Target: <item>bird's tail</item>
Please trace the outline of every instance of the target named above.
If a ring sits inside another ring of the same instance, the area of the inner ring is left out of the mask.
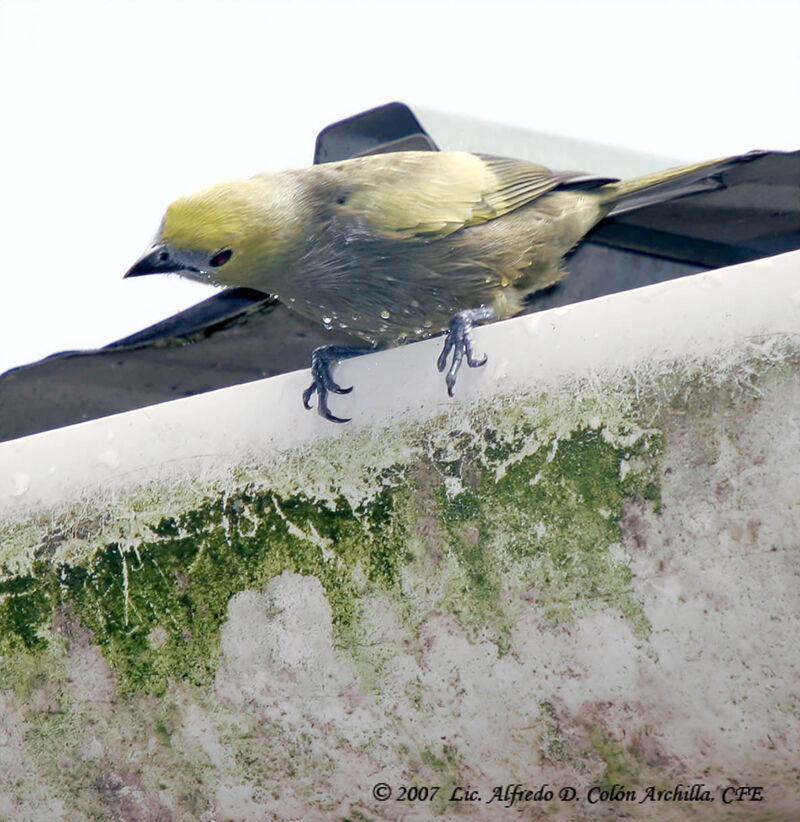
[[[634,178],[606,184],[598,192],[609,209],[608,215],[612,216],[674,199],[690,194],[723,188],[722,173],[735,166],[754,160],[766,152],[754,151],[745,154],[662,171]]]

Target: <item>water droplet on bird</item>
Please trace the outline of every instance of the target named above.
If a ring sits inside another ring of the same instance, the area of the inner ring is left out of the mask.
[[[346,329],[348,328],[348,324],[341,322],[339,324],[339,328],[342,329]]]
[[[323,316],[322,319],[323,324],[327,327],[331,327],[333,320],[331,317],[327,316]]]
[[[381,318],[384,319],[388,319],[392,316],[388,310],[382,310],[380,313]]]

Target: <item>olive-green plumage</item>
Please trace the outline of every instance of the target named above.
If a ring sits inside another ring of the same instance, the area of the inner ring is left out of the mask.
[[[370,156],[220,184],[175,201],[168,209],[153,247],[128,274],[173,272],[221,286],[248,286],[277,296],[291,309],[327,326],[342,327],[374,345],[418,338],[443,331],[457,311],[488,306],[499,319],[521,311],[524,297],[563,278],[562,258],[595,224],[610,212],[668,199],[708,187],[705,182],[740,158],[705,163],[624,182],[579,186],[569,183],[577,174],[553,172],[529,162],[458,152],[406,152]]]

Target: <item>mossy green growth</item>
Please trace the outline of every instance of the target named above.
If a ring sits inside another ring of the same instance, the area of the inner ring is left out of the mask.
[[[261,586],[285,570],[319,578],[332,610],[337,640],[359,657],[361,598],[373,592],[390,592],[411,630],[431,606],[451,611],[466,626],[488,631],[502,654],[507,649],[509,632],[523,608],[534,607],[543,618],[559,625],[591,609],[612,609],[627,619],[636,635],[646,639],[650,627],[632,590],[632,574],[619,547],[624,503],[631,498],[647,498],[658,504],[657,469],[661,443],[658,433],[627,425],[618,414],[612,427],[587,422],[595,407],[571,408],[573,427],[564,424],[566,412],[549,409],[537,425],[528,418],[500,434],[482,422],[465,431],[424,431],[403,459],[379,474],[361,502],[343,493],[320,499],[304,493],[279,493],[267,484],[241,482],[159,520],[144,539],[105,543],[86,560],[54,564],[42,558],[26,576],[8,576],[0,584],[0,653],[33,652],[47,643],[47,626],[56,609],[66,607],[91,634],[118,677],[120,691],[162,693],[172,678],[207,684],[219,665],[219,632],[231,597],[240,591]],[[384,657],[366,655],[364,665],[378,669]],[[434,591],[435,604],[422,589]]]
[[[46,639],[40,631],[41,626],[48,621],[52,612],[52,606],[48,564],[42,561],[34,563],[33,573],[19,576],[9,576],[5,569],[0,570],[0,651],[5,654],[32,650],[46,646]]]
[[[442,750],[442,755],[438,756],[433,752],[429,750],[422,750],[420,753],[420,758],[424,765],[441,774],[457,772],[459,763],[458,759],[452,747],[445,745]]]
[[[464,764],[456,748],[448,743],[442,746],[440,754],[428,749],[421,750],[419,754],[423,769],[415,775],[415,781],[419,784],[435,784],[439,788],[432,798],[430,808],[434,815],[445,816],[453,812],[453,804],[449,799],[453,794],[454,790],[462,785],[462,779],[461,775]]]
[[[513,450],[492,447],[467,486],[450,495],[442,488],[437,495],[452,554],[463,570],[462,584],[447,604],[478,625],[493,617],[501,641],[504,625],[514,619],[501,604],[501,590],[531,589],[543,615],[554,622],[565,622],[589,608],[613,607],[630,621],[634,634],[644,639],[651,629],[641,605],[631,592],[632,575],[629,566],[612,551],[622,538],[621,523],[625,500],[643,498],[651,501],[657,509],[660,502],[655,472],[663,444],[658,431],[612,436],[603,427],[581,427],[574,430],[565,438],[554,438],[519,458]]]
[[[56,607],[68,606],[92,635],[119,676],[120,690],[162,693],[173,676],[198,684],[207,683],[218,665],[219,627],[226,617],[228,601],[238,591],[263,585],[285,570],[317,576],[325,588],[336,630],[347,631],[357,616],[359,594],[373,583],[393,587],[403,556],[403,542],[393,520],[393,480],[387,474],[379,494],[355,509],[342,497],[323,504],[300,495],[282,499],[269,490],[244,489],[239,495],[220,496],[175,517],[165,517],[152,530],[152,537],[128,547],[112,543],[99,550],[85,566],[37,562],[33,574],[5,579],[0,596],[0,647],[5,654],[46,645],[46,627]]]
[[[639,782],[644,763],[641,757],[631,748],[625,747],[603,729],[595,727],[590,730],[589,741],[594,752],[599,755],[605,764],[606,769],[598,784],[602,789],[611,790],[613,786],[617,785],[629,788],[636,786]]]

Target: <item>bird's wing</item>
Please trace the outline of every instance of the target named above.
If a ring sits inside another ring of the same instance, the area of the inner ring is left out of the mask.
[[[391,155],[377,155],[348,161],[346,177],[342,178],[348,194],[339,204],[344,212],[356,215],[378,236],[399,238],[418,237],[432,239],[450,234],[462,228],[486,222],[528,204],[577,173],[559,173],[526,161],[462,152],[404,152]]]

